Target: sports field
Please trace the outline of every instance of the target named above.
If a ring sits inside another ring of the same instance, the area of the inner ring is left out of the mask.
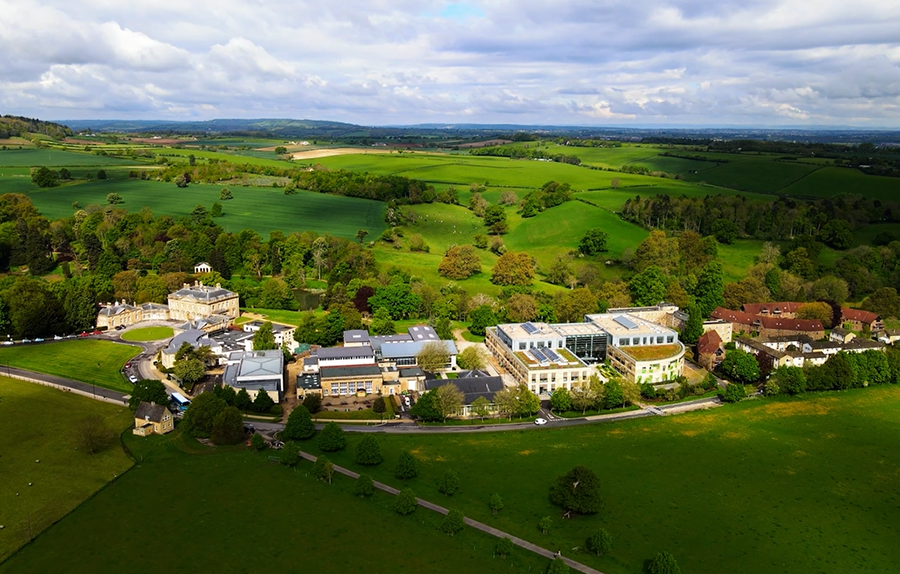
[[[92,339],[45,342],[38,344],[20,344],[0,347],[0,365],[7,365],[33,371],[55,375],[125,393],[130,393],[133,387],[120,372],[126,361],[137,355],[140,351],[139,347]]]
[[[115,477],[131,467],[132,461],[117,444],[93,456],[77,449],[73,433],[76,423],[90,414],[101,415],[108,425],[118,431],[134,422],[128,409],[23,381],[0,377],[0,493],[0,562],[8,557],[12,552],[69,512]],[[60,571],[67,568],[67,564],[60,561],[49,570]]]

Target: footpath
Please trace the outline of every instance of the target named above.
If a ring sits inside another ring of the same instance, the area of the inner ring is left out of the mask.
[[[548,559],[552,560],[556,557],[556,553],[475,520],[465,517],[463,522],[471,527],[498,538],[508,538],[516,545]],[[568,558],[562,557],[563,561],[572,569],[587,574],[603,574],[602,572]],[[448,509],[417,497],[418,505],[443,515],[448,514]],[[399,490],[383,483],[373,480],[374,487],[395,496],[399,494]],[[335,471],[351,478],[358,479],[360,474],[334,464]],[[318,458],[308,453],[300,451],[300,457],[313,462]]]

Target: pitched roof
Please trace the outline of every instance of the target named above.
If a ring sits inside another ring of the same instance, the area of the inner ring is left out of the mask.
[[[425,380],[425,390],[431,390],[451,383],[456,385],[464,394],[464,404],[469,405],[473,403],[477,398],[482,396],[490,402],[494,401],[494,394],[504,388],[501,377],[476,377],[472,378],[442,379]]]
[[[742,305],[742,310],[752,315],[763,315],[767,316],[778,315],[786,313],[796,313],[799,308],[803,303],[797,302],[767,302],[765,303],[747,303]]]
[[[706,354],[713,353],[722,345],[722,339],[716,330],[711,330],[704,333],[699,339],[697,343],[698,354]]]
[[[842,307],[841,309],[842,313],[842,320],[851,321],[858,321],[866,324],[870,324],[881,319],[880,316],[872,312]]]
[[[762,326],[767,329],[772,329],[798,331],[822,331],[823,327],[821,321],[817,320],[801,319],[789,319],[778,317],[761,317],[760,320]]]
[[[139,419],[156,423],[161,422],[165,412],[167,411],[166,407],[155,403],[141,402],[135,413],[135,419]]]
[[[743,325],[752,326],[759,324],[760,318],[754,315],[741,311],[730,310],[723,307],[717,307],[711,314],[711,318],[720,319],[726,321]]]

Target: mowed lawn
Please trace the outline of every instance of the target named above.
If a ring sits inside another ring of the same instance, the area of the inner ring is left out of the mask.
[[[128,341],[142,342],[147,341],[153,341],[170,338],[174,333],[172,327],[159,326],[155,327],[146,327],[126,330],[121,335],[121,339]]]
[[[132,461],[117,444],[100,453],[91,455],[77,449],[73,431],[77,422],[90,415],[100,414],[109,426],[119,431],[134,421],[128,409],[23,381],[0,377],[0,526],[0,562],[16,549],[69,512],[116,476],[121,474],[132,465]],[[61,571],[69,567],[61,562],[46,571]]]
[[[86,339],[32,344],[20,344],[0,347],[0,366],[10,366],[47,374],[55,375],[125,393],[130,393],[133,387],[120,372],[124,364],[140,352],[140,347],[92,339]]]
[[[809,573],[833,572],[850,573],[893,572],[900,561],[900,493],[896,487],[900,471],[900,388],[892,386],[785,399],[750,401],[705,412],[602,425],[482,434],[403,435],[391,434],[378,436],[386,462],[372,471],[374,477],[397,486],[392,471],[401,450],[411,450],[421,463],[419,477],[409,482],[419,496],[453,505],[472,517],[573,557],[609,574],[641,572],[642,562],[664,548],[676,555],[683,572],[716,574]],[[606,507],[600,514],[565,520],[547,498],[548,488],[555,478],[580,463],[599,473]],[[599,560],[579,550],[587,536],[601,526],[613,535],[613,552]],[[462,489],[449,501],[437,491],[436,482],[447,468],[459,472]],[[356,469],[352,449],[360,437],[353,435],[348,450],[330,458]],[[506,508],[494,517],[486,504],[492,492],[501,493]],[[554,521],[550,534],[543,537],[537,529],[538,519],[550,515]]]
[[[126,437],[131,450],[144,461],[0,566],[0,574],[44,573],[64,570],[68,573],[114,573],[151,569],[139,565],[170,563],[166,568],[177,572],[297,572],[378,573],[411,572],[456,574],[464,572],[540,573],[549,561],[518,548],[507,560],[492,557],[495,538],[467,528],[452,538],[439,532],[440,516],[421,508],[410,516],[402,517],[393,512],[393,497],[379,492],[369,499],[355,498],[351,491],[354,481],[337,475],[331,485],[316,481],[310,474],[312,464],[303,460],[295,470],[267,461],[268,451],[258,455],[239,449],[208,449],[172,436],[143,439]]]

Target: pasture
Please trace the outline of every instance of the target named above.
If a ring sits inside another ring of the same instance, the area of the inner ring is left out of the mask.
[[[172,327],[158,326],[156,327],[145,327],[125,330],[121,335],[121,338],[126,341],[142,342],[149,341],[153,341],[167,339],[174,335]]]
[[[0,166],[17,167],[28,167],[45,166],[53,168],[65,167],[106,166],[124,165],[133,164],[135,160],[117,158],[86,153],[81,153],[52,149],[9,149],[0,151]]]
[[[331,485],[316,481],[310,473],[313,464],[303,461],[293,470],[268,461],[269,451],[257,455],[239,448],[212,449],[179,436],[141,438],[126,435],[126,444],[142,462],[0,566],[0,573],[18,574],[57,571],[62,564],[69,573],[120,572],[134,570],[136,565],[176,560],[178,571],[263,572],[414,572],[445,573],[502,571],[516,573],[539,572],[549,562],[519,548],[506,560],[491,557],[496,539],[467,527],[452,538],[439,532],[440,516],[421,508],[406,518],[394,513],[392,496],[379,492],[366,500],[352,496],[353,480],[337,475]],[[184,547],[188,540],[190,548],[166,558],[160,550]],[[183,485],[204,485],[196,493]],[[158,517],[166,527],[152,526]]]
[[[385,434],[378,437],[386,462],[370,471],[374,478],[398,486],[392,470],[401,450],[410,450],[420,461],[419,477],[408,482],[422,498],[449,503],[469,516],[563,553],[610,574],[639,573],[642,562],[664,548],[674,553],[684,572],[745,574],[834,572],[851,573],[889,572],[900,559],[900,548],[895,543],[900,522],[900,495],[894,485],[900,472],[900,448],[894,440],[900,430],[900,388],[894,385],[844,392],[752,401],[708,411],[610,424],[481,434]],[[580,463],[599,474],[606,508],[600,514],[566,520],[547,500],[547,490],[554,479]],[[611,555],[597,560],[580,550],[586,537],[599,526],[610,531],[614,541]],[[437,491],[436,482],[447,468],[457,471],[461,480],[461,490],[449,500]],[[360,438],[352,435],[347,451],[328,456],[337,463],[358,469],[353,460],[353,446]],[[501,494],[506,508],[493,517],[486,502],[493,491]],[[538,519],[550,515],[554,521],[549,535],[543,537],[537,529]]]
[[[896,201],[900,194],[900,178],[867,175],[860,171],[855,169],[836,167],[822,167],[804,178],[783,189],[783,193],[805,196],[830,197],[840,194],[855,194],[887,201]]]
[[[0,509],[0,561],[79,505],[116,476],[122,474],[132,465],[132,461],[117,444],[95,455],[77,450],[73,430],[78,421],[92,414],[101,415],[107,424],[119,432],[134,421],[128,409],[23,381],[0,377]],[[51,570],[59,571],[65,563],[59,562]]]
[[[53,341],[43,343],[21,344],[0,347],[0,364],[63,377],[124,393],[130,393],[133,387],[122,375],[121,370],[125,363],[140,352],[140,347],[93,339]]]

